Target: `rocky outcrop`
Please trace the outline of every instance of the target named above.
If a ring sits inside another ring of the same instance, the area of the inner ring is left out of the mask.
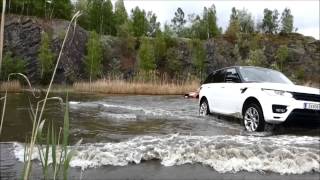
[[[38,82],[40,77],[39,70],[38,54],[41,41],[41,33],[46,32],[50,34],[52,40],[51,45],[51,50],[55,53],[57,58],[59,51],[60,51],[65,32],[69,24],[69,21],[59,20],[51,20],[49,21],[31,17],[11,15],[7,15],[5,23],[4,44],[4,51],[11,51],[14,56],[21,57],[26,63],[27,75],[34,83]],[[68,39],[62,54],[55,81],[58,82],[72,82],[75,80],[81,80],[83,77],[83,63],[85,52],[85,47],[88,36],[86,31],[82,28],[78,26],[74,27],[72,26],[69,33]]]

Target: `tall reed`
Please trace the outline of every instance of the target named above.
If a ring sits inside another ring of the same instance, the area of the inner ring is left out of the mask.
[[[48,98],[57,69],[60,61],[65,44],[68,36],[71,25],[74,21],[74,26],[76,26],[76,22],[77,18],[82,14],[78,11],[72,18],[68,26],[59,54],[53,73],[47,90],[44,98],[42,104],[41,109],[37,109],[39,108],[37,107],[34,118],[34,124],[32,132],[30,144],[27,153],[28,154],[27,157],[28,157],[26,167],[24,171],[25,172],[24,177],[24,179],[28,179],[30,172],[31,161],[33,149],[35,145],[37,137],[38,137],[38,130],[41,123],[43,121],[42,118]],[[38,116],[38,112],[39,110],[39,114]]]

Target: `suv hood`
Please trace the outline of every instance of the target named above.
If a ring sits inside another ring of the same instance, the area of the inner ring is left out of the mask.
[[[320,89],[309,87],[297,85],[292,84],[288,84],[272,83],[244,83],[248,85],[248,87],[261,88],[268,89],[279,90],[291,92],[305,93],[312,94],[320,94]]]

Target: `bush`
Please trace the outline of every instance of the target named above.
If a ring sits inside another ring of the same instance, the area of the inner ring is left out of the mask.
[[[12,73],[25,73],[26,69],[25,65],[26,67],[25,61],[18,57],[13,57],[11,52],[8,52],[4,54],[2,68],[0,79],[2,80],[6,80],[9,74]]]

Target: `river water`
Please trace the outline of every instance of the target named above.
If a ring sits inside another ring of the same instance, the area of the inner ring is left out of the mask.
[[[114,96],[82,94],[69,94],[71,145],[82,138],[83,142],[80,146],[76,147],[77,153],[71,161],[71,179],[105,179],[104,173],[111,179],[119,178],[132,179],[210,179],[218,178],[237,179],[275,178],[292,179],[320,179],[320,127],[314,125],[303,127],[299,125],[282,125],[261,133],[247,133],[237,119],[213,116],[205,117],[198,117],[198,101],[194,99],[185,99],[180,96]],[[23,94],[9,94],[7,111],[0,143],[1,156],[0,173],[1,179],[15,179],[20,177],[23,159],[25,138],[29,136],[32,127],[29,115],[29,102],[27,96]],[[55,102],[49,102],[44,117],[62,127],[64,109],[62,104]],[[35,171],[32,177],[37,178],[41,177],[41,171],[39,165],[39,156],[36,151],[33,155]]]

